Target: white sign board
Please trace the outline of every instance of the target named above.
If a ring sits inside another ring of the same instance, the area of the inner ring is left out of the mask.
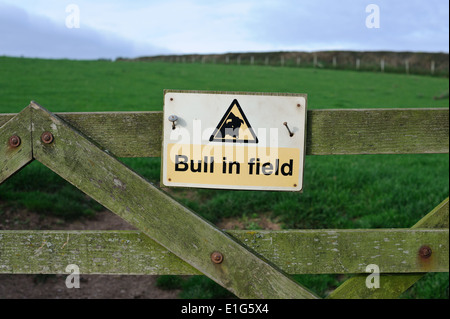
[[[183,91],[165,90],[164,95],[164,112],[162,166],[162,181],[163,186],[253,190],[301,191],[303,187],[303,175],[305,148],[305,137],[307,98],[305,94],[248,93]]]

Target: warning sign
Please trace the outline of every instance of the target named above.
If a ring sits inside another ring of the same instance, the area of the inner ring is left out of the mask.
[[[303,176],[306,116],[306,94],[280,94],[180,91],[172,91],[166,90],[164,101],[164,129],[162,163],[162,185],[169,186],[258,190],[301,191],[303,187]]]
[[[223,142],[246,143],[258,143],[258,140],[239,103],[237,99],[233,100],[233,101],[223,117],[220,121],[214,132],[211,136],[209,140],[212,142]]]

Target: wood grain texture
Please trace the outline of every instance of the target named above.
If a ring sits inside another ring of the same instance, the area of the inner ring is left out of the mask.
[[[79,267],[82,274],[95,274],[160,275],[168,274],[179,275],[201,275],[201,273],[168,251],[141,232],[135,231],[10,231],[0,231],[0,273],[21,274],[64,274],[68,264],[75,264]]]
[[[448,244],[448,229],[430,230],[391,229],[379,230],[297,230],[275,231],[227,231],[234,237],[245,245],[290,274],[335,274],[366,273],[366,265],[377,264],[382,273],[404,273],[433,271],[448,272],[449,265]],[[83,274],[184,275],[197,275],[202,274],[139,231],[0,231],[0,273],[46,274],[64,274],[66,265],[77,264]],[[419,248],[425,243],[433,248],[433,259],[424,264],[419,262],[418,254]]]
[[[334,291],[330,294],[328,298],[333,299],[392,299],[397,298],[410,287],[420,279],[422,278],[424,274],[412,274],[380,275],[380,289],[368,289],[366,286],[366,281],[367,275],[358,275],[346,281]],[[411,228],[413,229],[424,228],[449,228],[449,198],[447,198],[420,221]],[[421,260],[417,261],[424,264],[424,268],[434,261],[431,259],[426,261]]]
[[[0,184],[1,184],[19,170],[33,160],[31,142],[31,111],[27,107],[24,111],[12,117],[0,127]],[[18,136],[21,141],[19,146],[14,148],[9,144],[9,140],[12,135]]]
[[[297,230],[275,231],[228,231],[237,239],[269,260],[288,273],[295,274],[332,274],[365,273],[368,264],[378,264],[382,273],[403,273],[432,271],[437,272],[448,272],[448,229],[435,231],[423,230],[388,229],[384,230],[368,229],[357,229],[353,230]],[[433,250],[432,260],[428,260],[426,264],[420,262],[418,256],[419,248],[425,244],[429,245]]]
[[[423,153],[449,153],[449,109],[437,108],[431,109],[398,109],[308,110],[307,118],[306,155],[359,154],[400,154]],[[161,153],[163,112],[105,112],[103,113],[60,113],[56,114],[85,135],[95,141],[103,149],[119,157],[160,157]],[[0,114],[0,125],[11,118],[13,114]]]
[[[39,161],[82,191],[136,227],[171,252],[241,298],[317,298],[314,294],[299,285],[277,268],[254,254],[238,242],[158,189],[110,155],[97,147],[84,136],[64,121],[36,104],[32,104],[33,110],[33,154],[35,159]],[[49,145],[42,143],[36,132],[51,131],[55,138],[54,142]],[[225,258],[221,264],[216,264],[211,261],[211,254],[215,251],[221,252]]]
[[[353,154],[398,154],[421,153],[449,153],[449,109],[356,109],[354,110],[317,110],[308,112],[307,139],[307,154],[314,155]]]

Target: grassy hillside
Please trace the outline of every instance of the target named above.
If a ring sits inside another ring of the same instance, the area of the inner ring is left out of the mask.
[[[18,112],[33,99],[53,111],[106,111],[129,110],[135,111],[162,110],[163,89],[209,90],[236,91],[305,93],[309,95],[308,108],[403,107],[448,107],[448,100],[433,101],[433,97],[448,90],[449,79],[420,76],[412,76],[362,72],[287,68],[255,66],[185,64],[94,61],[41,60],[8,58],[0,57],[0,112]]]
[[[185,64],[94,61],[43,60],[0,57],[0,113],[20,112],[32,99],[54,112],[119,111],[145,111],[162,110],[163,89],[308,93],[308,109],[333,108],[449,107],[449,99],[435,100],[432,98],[448,90],[449,79],[420,76],[342,71],[254,66],[200,64]],[[258,222],[261,216],[285,228],[377,228],[410,227],[449,195],[449,155],[424,155],[310,156],[305,159],[304,194],[284,193],[177,189],[172,192],[180,201],[214,223],[218,223],[227,218],[251,228],[262,227]],[[25,208],[45,215],[50,214],[73,218],[83,215],[91,215],[102,208],[38,163],[34,163],[0,186],[0,227],[2,210],[18,208]],[[448,298],[448,274],[428,274],[421,284],[404,295],[413,298]],[[184,287],[185,292],[195,287],[189,297],[204,297],[219,296],[222,292],[207,280],[195,278],[187,284],[164,276],[164,281]],[[153,182],[159,183],[160,158],[123,159],[129,166]],[[344,278],[335,276],[298,276],[298,280],[306,284],[322,296]],[[208,288],[198,287],[213,287],[211,295],[207,295]]]
[[[141,57],[133,59],[118,59],[121,60],[148,61],[153,62],[158,61],[184,63],[210,63],[229,64],[252,65],[264,65],[309,68],[315,67],[322,68],[344,70],[353,70],[357,69],[364,71],[381,72],[381,61],[384,60],[384,72],[391,73],[395,73],[443,76],[448,78],[449,72],[449,57],[448,53],[404,52],[380,51],[324,51],[312,52],[283,51],[279,52],[243,52],[220,54],[212,54],[204,55],[198,54],[176,55],[169,55]]]

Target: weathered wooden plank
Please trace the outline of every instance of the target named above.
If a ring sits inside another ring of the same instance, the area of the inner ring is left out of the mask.
[[[397,154],[420,153],[449,153],[449,109],[431,109],[400,109],[308,110],[306,151],[308,155],[357,154]],[[92,139],[104,149],[119,157],[161,157],[162,127],[163,121],[162,112],[105,112],[103,113],[56,113],[61,117],[86,136]],[[0,125],[14,115],[8,114],[0,114]]]
[[[160,157],[161,153],[162,133],[163,126],[162,117],[162,112],[88,112],[84,113],[56,113],[57,116],[63,119],[76,129],[95,142],[102,149],[119,157]],[[14,116],[14,114],[0,114],[0,125]]]
[[[331,299],[392,299],[397,298],[405,291],[421,278],[422,278],[424,274],[398,274],[394,275],[380,275],[380,288],[376,289],[370,289],[366,287],[366,281],[367,275],[358,275],[346,281],[327,297]],[[449,228],[449,197],[427,215],[411,228],[413,229],[424,228]],[[423,264],[425,268],[434,261],[431,257],[430,259],[417,261]]]
[[[449,108],[445,109],[364,109],[342,110],[316,110],[308,113],[307,138],[307,153],[311,155],[354,154],[396,154],[419,153],[449,153]]]
[[[314,294],[305,289],[268,262],[258,257],[238,242],[158,189],[110,155],[100,149],[64,121],[32,102],[33,114],[33,154],[35,159],[39,161],[113,212],[120,216],[174,254],[241,298],[317,298]],[[54,135],[54,142],[50,144],[43,144],[38,136],[46,130]],[[223,260],[219,265],[213,262],[210,257],[215,250],[223,254]]]
[[[168,251],[141,232],[134,231],[9,231],[0,231],[0,273],[21,274],[64,274],[68,264],[75,264],[80,268],[80,272],[84,274],[123,274],[162,275],[166,274],[181,275],[189,274],[200,275],[201,273]]]
[[[306,274],[365,273],[368,264],[378,264],[382,273],[403,273],[432,271],[448,272],[448,229],[430,230],[387,229],[385,230],[297,230],[275,231],[227,231],[234,237],[288,273],[293,274]],[[0,231],[0,273],[24,273],[28,274],[45,273],[64,274],[66,265],[77,264],[81,272],[87,274],[197,275],[202,274],[139,231]],[[420,263],[417,254],[420,247],[425,243],[433,248],[433,262],[426,265]]]
[[[16,113],[0,113],[0,127],[2,126],[11,119],[18,114]]]
[[[112,113],[66,113],[58,114],[58,116],[70,123],[76,129],[95,142],[103,149],[111,152],[119,157],[160,157],[161,152],[163,123],[161,112],[116,112]]]
[[[354,230],[297,230],[275,231],[230,231],[229,233],[288,273],[295,274],[366,273],[366,265],[377,264],[382,273],[403,273],[432,271],[437,272],[448,272],[449,267],[448,260],[448,230],[415,230],[393,229],[382,230],[374,229],[358,229]],[[418,254],[420,247],[426,244],[433,248],[433,260],[426,263],[421,263]]]
[[[0,184],[2,183],[19,170],[33,160],[32,156],[31,137],[31,113],[29,109],[25,109],[24,111],[11,118],[0,127]],[[12,136],[16,136],[14,141],[18,145],[9,142]]]

